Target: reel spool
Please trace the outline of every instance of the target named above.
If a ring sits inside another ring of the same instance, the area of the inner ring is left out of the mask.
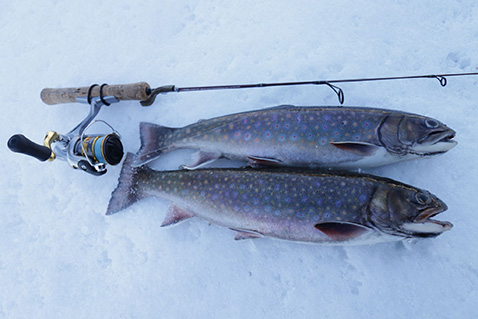
[[[77,141],[74,147],[76,155],[83,156],[94,163],[100,163],[112,165],[116,165],[119,164],[124,154],[123,147],[120,137],[115,132],[107,135],[87,135],[82,141]]]
[[[92,167],[98,172],[106,171],[106,165],[116,165],[120,163],[124,154],[123,147],[120,135],[113,127],[103,120],[95,120],[88,124],[84,129],[79,138],[73,145],[73,151],[76,156],[85,158],[90,166],[86,166],[83,162],[80,168],[87,171]],[[105,135],[85,135],[86,131],[95,123],[103,123],[111,129],[112,133]]]

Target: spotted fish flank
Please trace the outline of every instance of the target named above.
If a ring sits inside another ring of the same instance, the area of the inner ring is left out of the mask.
[[[194,162],[182,168],[196,169],[221,157],[244,161],[248,161],[251,165],[342,168],[349,169],[378,166],[405,160],[432,156],[444,153],[457,144],[453,139],[455,132],[436,120],[419,115],[382,109],[350,107],[306,107],[281,106],[261,110],[234,114],[206,120],[181,128],[169,128],[149,123],[140,123],[141,147],[134,162],[135,166],[142,165],[168,152],[183,148],[199,149]]]
[[[256,238],[265,236],[288,240],[329,244],[362,244],[416,237],[434,237],[451,228],[451,223],[430,218],[447,209],[446,204],[426,191],[388,179],[368,175],[329,173],[308,171],[263,169],[211,169],[168,171],[155,171],[146,167],[132,167],[133,155],[129,153],[124,162],[118,186],[112,195],[107,211],[108,215],[118,212],[146,197],[155,196],[169,200],[172,204],[162,226],[171,225],[195,216],[236,231],[236,239]]]

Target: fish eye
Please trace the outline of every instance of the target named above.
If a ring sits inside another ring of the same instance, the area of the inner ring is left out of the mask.
[[[428,204],[431,200],[430,196],[427,195],[423,193],[417,193],[415,196],[418,203],[423,204]]]
[[[428,128],[437,128],[439,125],[438,121],[431,119],[427,119],[426,118],[425,123]]]

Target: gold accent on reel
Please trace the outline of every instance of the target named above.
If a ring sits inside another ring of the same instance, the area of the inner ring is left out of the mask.
[[[57,132],[53,131],[49,131],[46,135],[43,142],[44,146],[45,146],[51,149],[51,145],[52,143],[57,141],[60,139],[60,135]],[[51,153],[50,157],[48,160],[48,161],[52,161],[56,159],[56,154],[55,154],[52,149]]]

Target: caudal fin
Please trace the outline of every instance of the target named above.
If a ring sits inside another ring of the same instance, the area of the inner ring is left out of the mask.
[[[138,173],[145,169],[138,167],[133,167],[132,164],[134,157],[133,153],[127,153],[123,165],[118,181],[118,185],[116,189],[112,192],[111,198],[107,210],[106,215],[111,215],[120,211],[126,208],[145,197],[147,196],[140,191],[137,179]]]
[[[141,122],[140,125],[140,131],[141,147],[137,153],[135,158],[132,163],[132,166],[135,167],[145,164],[155,159],[164,153],[171,152],[174,148],[171,144],[172,138],[172,133],[177,129],[162,126],[151,123]]]

